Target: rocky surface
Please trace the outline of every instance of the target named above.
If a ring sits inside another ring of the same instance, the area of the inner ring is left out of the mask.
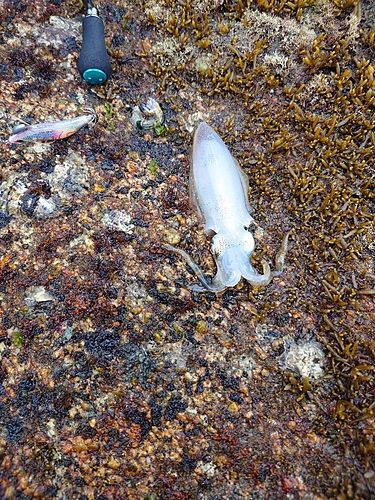
[[[0,498],[7,499],[113,500],[238,499],[368,500],[375,497],[374,430],[375,315],[374,311],[375,65],[375,8],[370,0],[235,1],[197,2],[182,1],[102,2],[100,7],[114,74],[104,86],[89,87],[75,69],[81,43],[82,5],[74,2],[9,0],[0,2],[1,146],[0,197]],[[189,151],[195,125],[203,119],[215,127],[250,178],[250,201],[254,210],[256,250],[252,260],[259,271],[262,257],[272,262],[285,231],[291,231],[285,271],[265,288],[254,289],[244,281],[220,295],[192,293],[186,286],[198,282],[183,260],[162,248],[165,242],[186,249],[210,276],[215,274],[208,236],[203,235],[188,199]],[[99,121],[67,139],[50,143],[6,143],[14,125],[67,119],[84,113],[84,107],[95,108]],[[131,125],[133,108],[152,95],[163,109],[165,124],[143,132]]]

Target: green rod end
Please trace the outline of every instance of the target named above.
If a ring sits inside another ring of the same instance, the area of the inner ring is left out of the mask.
[[[92,68],[85,70],[82,76],[87,83],[92,84],[100,84],[104,83],[107,79],[107,75],[102,70],[93,68]]]

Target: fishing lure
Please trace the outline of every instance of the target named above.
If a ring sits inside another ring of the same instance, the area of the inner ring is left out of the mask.
[[[282,271],[287,250],[288,233],[284,238],[279,252],[276,257],[276,271],[271,272],[269,264],[262,260],[264,275],[259,274],[250,263],[250,257],[255,247],[253,235],[246,229],[253,220],[250,214],[250,209],[248,197],[248,178],[239,166],[218,134],[203,121],[198,126],[194,136],[193,147],[191,158],[190,183],[190,200],[204,226],[204,233],[216,233],[212,240],[212,251],[217,267],[217,275],[211,280],[206,278],[200,268],[185,251],[169,245],[164,248],[182,256],[197,275],[202,285],[188,287],[194,291],[201,291],[220,292],[237,284],[242,276],[254,286],[266,286],[275,275],[279,275]]]
[[[48,122],[29,125],[21,124],[17,125],[13,128],[12,135],[8,138],[7,143],[10,144],[20,141],[35,141],[39,140],[44,141],[52,141],[66,138],[72,135],[84,126],[90,124],[95,124],[97,117],[93,108],[87,108],[86,110],[89,114],[84,115],[73,118],[55,122]]]

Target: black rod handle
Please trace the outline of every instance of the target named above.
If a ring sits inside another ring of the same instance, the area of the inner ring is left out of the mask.
[[[83,34],[82,47],[78,62],[78,69],[82,77],[90,84],[100,84],[105,82],[112,73],[112,70],[105,43],[104,25],[101,19],[95,15],[88,15],[83,19],[82,28]]]

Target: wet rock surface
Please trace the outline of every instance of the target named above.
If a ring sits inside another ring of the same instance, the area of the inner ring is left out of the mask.
[[[102,2],[100,8],[114,74],[104,86],[87,86],[76,69],[80,46],[82,7],[77,3],[33,2],[0,1],[1,103],[0,246],[0,499],[98,499],[244,499],[367,500],[375,497],[374,426],[375,315],[374,310],[374,187],[375,11],[371,1],[239,2]],[[263,257],[272,262],[285,231],[291,231],[286,269],[265,288],[254,289],[244,281],[220,295],[192,293],[185,285],[198,281],[183,261],[163,248],[165,242],[186,249],[210,276],[215,273],[209,239],[199,230],[197,216],[189,206],[189,153],[194,127],[203,119],[216,128],[250,179],[250,200],[257,225],[254,264],[260,271]],[[47,143],[5,143],[20,118],[29,124],[78,117],[88,105],[96,110],[99,122],[92,128],[84,127],[68,139]],[[163,111],[165,122],[154,129],[136,130],[129,121],[142,96],[154,96]]]

